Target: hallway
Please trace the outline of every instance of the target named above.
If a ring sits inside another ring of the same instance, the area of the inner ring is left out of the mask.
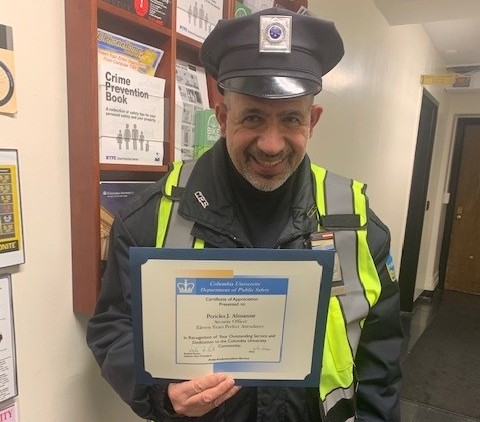
[[[406,361],[418,341],[439,314],[440,310],[444,310],[450,303],[458,301],[463,304],[464,300],[475,305],[472,309],[472,314],[477,315],[478,304],[480,304],[480,298],[473,296],[455,292],[447,291],[442,291],[437,289],[432,296],[420,296],[415,303],[412,313],[402,313],[402,321],[405,333],[405,338],[404,349],[402,353],[402,364],[405,366]],[[401,400],[402,422],[478,422],[480,419],[475,418],[440,408],[440,406],[433,406],[412,400],[403,398]],[[438,343],[445,343],[452,344],[452,340],[447,333]],[[471,362],[471,368],[480,368],[480,355],[477,354],[478,358],[478,362]],[[473,338],[472,342],[480,341],[478,332],[472,333]],[[440,344],[436,345],[430,349],[438,349]],[[469,309],[462,308],[468,312]]]

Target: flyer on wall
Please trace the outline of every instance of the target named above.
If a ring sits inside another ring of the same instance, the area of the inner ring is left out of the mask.
[[[11,149],[0,149],[0,268],[25,263],[23,240],[22,217],[21,213],[20,190],[18,166],[18,154],[17,150]]]
[[[137,72],[105,62],[101,62],[99,68],[99,103],[100,137],[100,162],[112,164],[162,165],[164,149],[164,98],[165,80]]]
[[[17,108],[15,84],[14,55],[13,46],[13,32],[11,27],[0,24],[0,113],[13,114],[17,112]]]
[[[173,380],[188,379],[217,372],[225,372],[234,377],[240,386],[318,386],[325,338],[326,318],[333,274],[334,251],[317,250],[217,249],[182,249],[130,248],[130,257],[132,284],[132,310],[136,380],[140,383],[161,383]]]
[[[0,403],[15,397],[18,393],[15,342],[15,334],[13,316],[13,304],[11,286],[11,279],[9,274],[0,274]]]

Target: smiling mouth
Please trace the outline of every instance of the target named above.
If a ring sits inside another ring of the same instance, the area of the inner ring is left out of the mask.
[[[255,170],[256,173],[263,176],[274,176],[282,169],[278,168],[281,166],[285,159],[284,157],[280,159],[270,160],[262,160],[252,156],[252,160],[254,164]]]
[[[274,161],[266,161],[260,160],[254,157],[253,156],[254,161],[259,165],[263,167],[273,167],[283,162],[283,157],[282,159],[278,159]]]

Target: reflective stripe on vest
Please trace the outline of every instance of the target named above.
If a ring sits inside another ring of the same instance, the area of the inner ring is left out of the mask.
[[[201,239],[196,239],[190,234],[194,223],[184,219],[178,214],[179,200],[174,200],[174,189],[185,186],[193,170],[195,163],[194,161],[183,162],[178,161],[173,163],[173,168],[168,177],[165,186],[165,194],[160,201],[157,230],[156,247],[177,248],[204,248],[204,243]],[[169,229],[174,226],[174,230]]]
[[[339,255],[347,295],[331,297],[327,319],[327,328],[324,349],[320,395],[328,421],[328,412],[342,399],[352,399],[354,395],[354,359],[360,338],[362,326],[371,306],[375,304],[380,294],[381,287],[376,268],[367,243],[367,214],[368,206],[365,194],[365,185],[356,181],[339,176],[312,165],[312,169],[316,182],[316,202],[320,216],[333,215],[356,214],[360,219],[360,229],[341,230],[335,231],[335,247]],[[323,194],[324,198],[318,198]]]
[[[380,294],[381,287],[376,268],[367,243],[367,214],[368,206],[365,194],[365,184],[336,175],[312,164],[311,169],[315,179],[315,200],[321,222],[322,216],[355,214],[359,216],[361,228],[351,229],[335,230],[335,246],[339,255],[344,282],[348,295],[331,297],[328,311],[321,380],[319,389],[320,397],[328,421],[328,412],[342,399],[353,400],[355,387],[354,378],[354,361],[363,324],[371,306],[375,304]],[[156,247],[197,248],[204,247],[203,241],[196,239],[190,234],[194,223],[183,219],[177,214],[178,200],[173,193],[174,187],[185,187],[195,162],[176,162],[166,181],[165,194],[160,201]],[[319,225],[319,229],[329,229]]]

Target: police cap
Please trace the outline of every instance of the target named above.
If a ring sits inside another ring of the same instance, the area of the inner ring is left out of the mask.
[[[295,13],[281,8],[270,8],[250,15],[230,20],[220,20],[216,26],[203,43],[200,53],[200,59],[208,74],[217,80],[219,89],[241,93],[252,96],[271,99],[281,99],[292,98],[320,92],[322,88],[322,77],[338,63],[344,54],[343,42],[333,23],[329,21]]]

